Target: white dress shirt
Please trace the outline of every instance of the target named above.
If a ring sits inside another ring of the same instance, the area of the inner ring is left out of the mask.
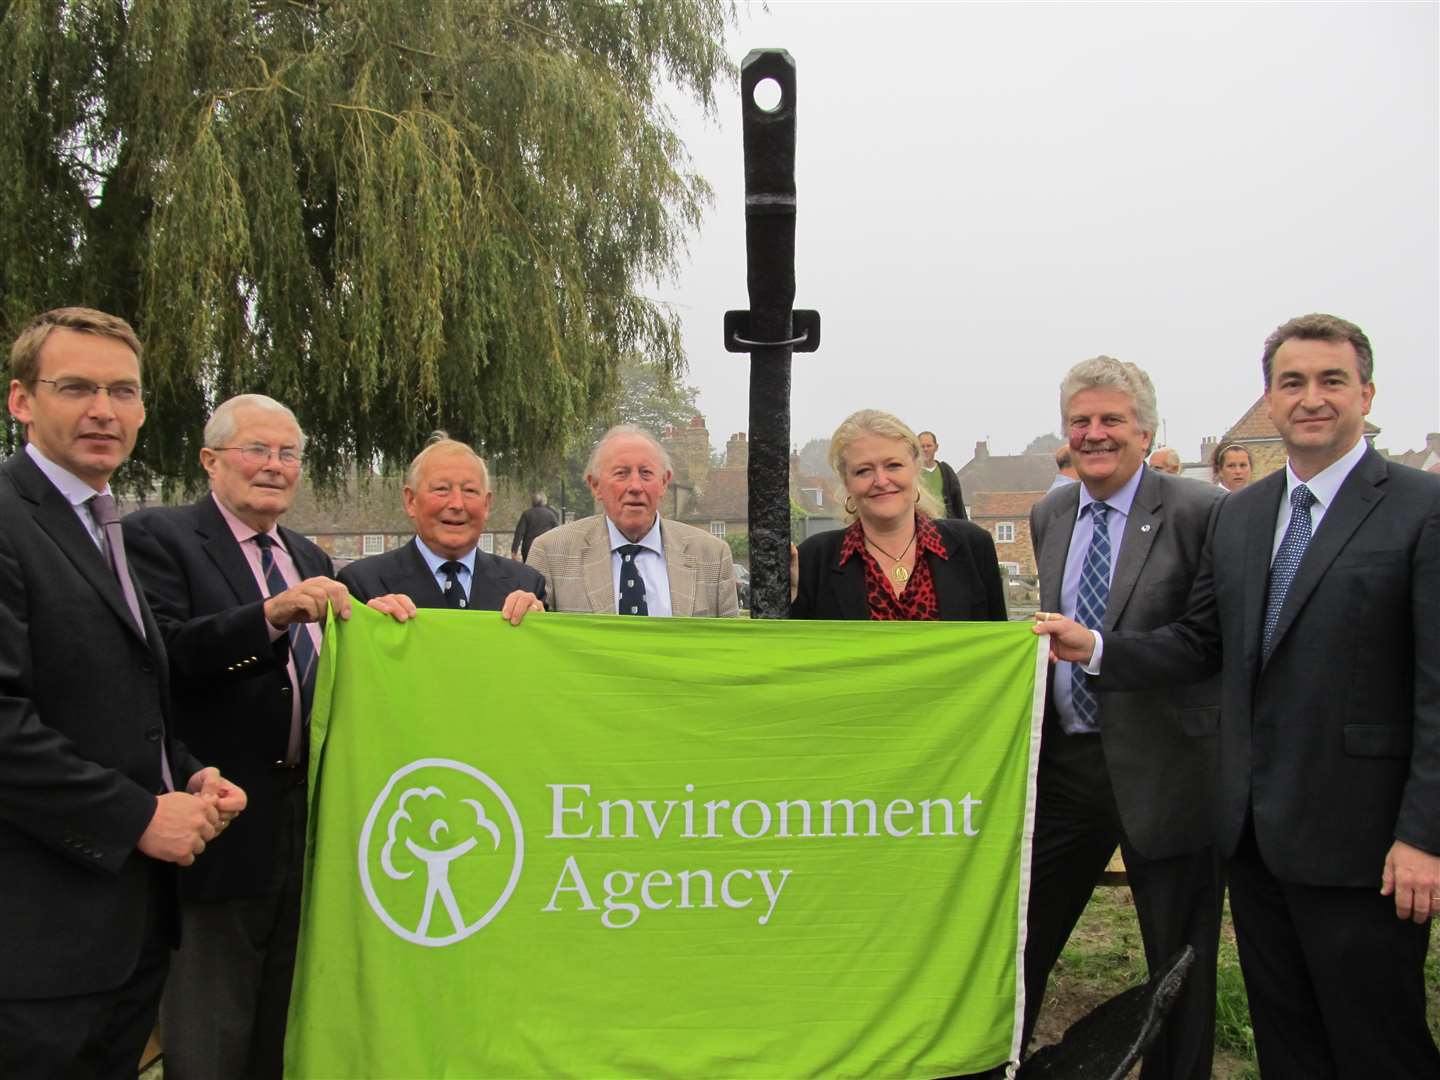
[[[633,564],[638,570],[644,585],[647,610],[650,616],[671,616],[672,612],[667,567],[665,561],[658,513],[651,529],[637,543],[644,549],[635,556]],[[612,580],[614,601],[618,608],[622,559],[618,552],[619,547],[632,543],[607,516],[606,523],[612,556]]]

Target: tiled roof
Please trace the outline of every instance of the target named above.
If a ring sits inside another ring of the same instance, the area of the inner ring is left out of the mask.
[[[1279,438],[1279,432],[1270,421],[1263,394],[1226,433],[1221,440],[1221,444],[1251,440],[1270,440]],[[1367,420],[1364,429],[1365,437],[1372,439],[1380,432],[1380,428]]]
[[[987,492],[1030,492],[1047,490],[1057,474],[1053,455],[1039,454],[989,456],[973,459],[957,472],[967,505],[978,495]]]
[[[1018,518],[1027,517],[1032,507],[1045,496],[1046,491],[1026,491],[1024,492],[981,492],[972,497],[967,494],[968,508],[971,518]]]
[[[706,485],[684,516],[689,522],[722,520],[732,522],[743,522],[748,520],[748,491],[747,472],[739,469],[719,469],[711,472]]]

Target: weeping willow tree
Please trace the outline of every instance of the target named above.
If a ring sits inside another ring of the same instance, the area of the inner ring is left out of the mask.
[[[141,471],[173,481],[194,479],[201,426],[212,406],[235,392],[263,391],[293,406],[310,436],[309,466],[324,481],[349,461],[406,461],[437,426],[522,469],[542,460],[616,395],[619,358],[637,352],[671,373],[683,364],[677,320],[641,290],[670,274],[710,192],[688,163],[661,91],[667,82],[711,109],[714,87],[732,74],[722,44],[731,9],[723,0],[67,0],[0,1],[0,46],[8,62],[0,83],[0,315],[7,342],[32,313],[64,303],[86,303],[130,318],[145,342],[150,416],[137,456]]]

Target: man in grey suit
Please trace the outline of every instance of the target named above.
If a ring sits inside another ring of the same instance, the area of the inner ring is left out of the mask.
[[[1214,1030],[1215,978],[1222,890],[1213,838],[1218,682],[1138,693],[1098,692],[1074,664],[1055,667],[1048,688],[1039,771],[1026,951],[1027,1037],[1039,1012],[1048,975],[1118,843],[1124,859],[1152,972],[1188,943],[1198,953],[1190,979],[1165,1031],[1145,1059],[1145,1077],[1209,1077]],[[1156,429],[1157,408],[1151,379],[1136,365],[1100,356],[1074,366],[1061,384],[1061,415],[1080,482],[1053,491],[1032,510],[1031,529],[1039,569],[1042,607],[1105,628],[1147,629],[1163,625],[1182,613],[1203,549],[1209,519],[1224,492],[1144,467],[1144,456]]]
[[[535,540],[527,562],[545,577],[548,609],[563,612],[665,616],[737,616],[738,604],[730,550],[726,543],[698,529],[661,518],[658,510],[673,474],[667,452],[650,434],[629,424],[610,429],[593,450],[587,469],[587,481],[605,512],[552,530]]]

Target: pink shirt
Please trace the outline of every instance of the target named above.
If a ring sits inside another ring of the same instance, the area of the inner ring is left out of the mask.
[[[260,548],[254,541],[259,532],[234,515],[212,492],[211,497],[230,529],[244,555],[262,595],[266,598],[271,594],[262,568]],[[300,759],[300,732],[303,724],[300,682],[292,654],[287,661],[287,668],[292,688],[292,717],[290,745],[287,749],[287,761],[294,762]],[[267,533],[273,541],[271,551],[277,567],[288,588],[299,584],[302,579],[291,555],[286,548],[277,527],[273,526]],[[310,635],[317,657],[323,640],[317,623],[301,624],[300,631]],[[273,642],[287,633],[287,629],[274,627],[266,621],[270,638]]]

